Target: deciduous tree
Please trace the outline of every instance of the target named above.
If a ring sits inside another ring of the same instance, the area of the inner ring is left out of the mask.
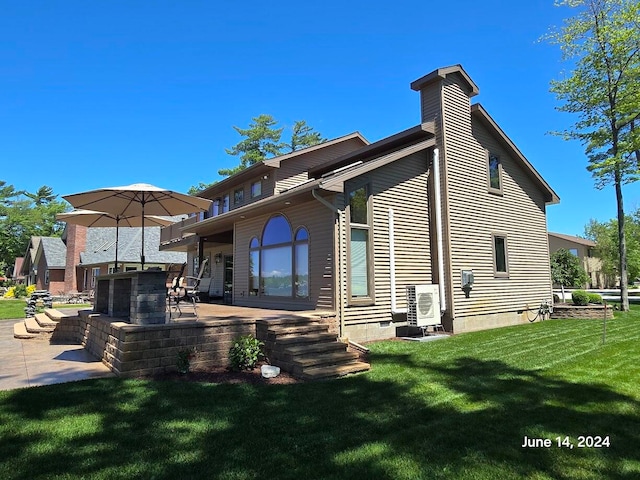
[[[557,0],[556,5],[576,8],[577,14],[566,21],[563,27],[547,36],[550,41],[560,46],[564,60],[570,63],[572,69],[562,80],[552,81],[551,90],[562,103],[558,110],[577,115],[578,119],[572,127],[561,133],[566,139],[578,139],[584,146],[588,161],[588,170],[592,172],[598,189],[613,183],[616,195],[621,299],[621,310],[628,310],[627,267],[627,251],[625,235],[625,220],[622,185],[639,179],[640,131],[637,127],[640,116],[640,3],[636,0]]]
[[[553,283],[561,285],[563,302],[565,297],[564,290],[565,287],[583,287],[589,280],[588,276],[580,262],[579,258],[566,249],[559,249],[551,255],[551,271]]]

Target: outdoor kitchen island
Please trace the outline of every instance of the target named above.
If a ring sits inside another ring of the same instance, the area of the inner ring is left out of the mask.
[[[159,270],[121,272],[100,276],[96,279],[94,312],[121,319],[126,320],[130,323],[139,325],[162,324],[166,323],[166,272]]]

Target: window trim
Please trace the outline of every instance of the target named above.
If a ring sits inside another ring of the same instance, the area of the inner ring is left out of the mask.
[[[495,278],[509,278],[509,265],[508,242],[508,235],[503,233],[496,233],[491,234],[492,241],[491,246],[492,250],[493,268]],[[497,263],[496,239],[500,238],[504,240],[504,255],[505,271],[499,271]]]
[[[345,190],[345,208],[347,228],[347,243],[346,248],[348,276],[347,277],[347,301],[349,306],[369,306],[375,304],[375,281],[374,277],[375,265],[373,241],[373,206],[372,183],[369,179],[366,179],[354,184]],[[366,248],[367,258],[367,287],[368,295],[364,296],[352,296],[352,289],[351,257],[352,229],[355,229],[367,231],[367,244]],[[351,223],[351,207],[350,194],[364,187],[366,190],[367,200],[366,204],[367,210],[367,224]]]
[[[503,169],[501,157],[498,155],[491,152],[487,151],[487,176],[488,192],[499,195],[503,195],[503,177],[502,173]],[[491,183],[491,162],[494,157],[498,163],[498,167],[497,171],[498,175],[499,188],[493,187]]]

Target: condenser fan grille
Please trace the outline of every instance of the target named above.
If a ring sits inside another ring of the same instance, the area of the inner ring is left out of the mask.
[[[417,293],[417,306],[420,314],[424,316],[433,316],[433,293]]]

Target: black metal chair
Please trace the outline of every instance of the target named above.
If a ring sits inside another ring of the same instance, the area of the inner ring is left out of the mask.
[[[205,258],[202,263],[197,277],[189,276],[182,276],[182,270],[179,276],[174,278],[171,286],[168,291],[167,298],[169,314],[169,318],[172,319],[172,311],[178,312],[178,317],[182,316],[182,308],[188,305],[193,307],[194,313],[198,320],[197,304],[200,300],[199,295],[199,287],[209,259]]]

